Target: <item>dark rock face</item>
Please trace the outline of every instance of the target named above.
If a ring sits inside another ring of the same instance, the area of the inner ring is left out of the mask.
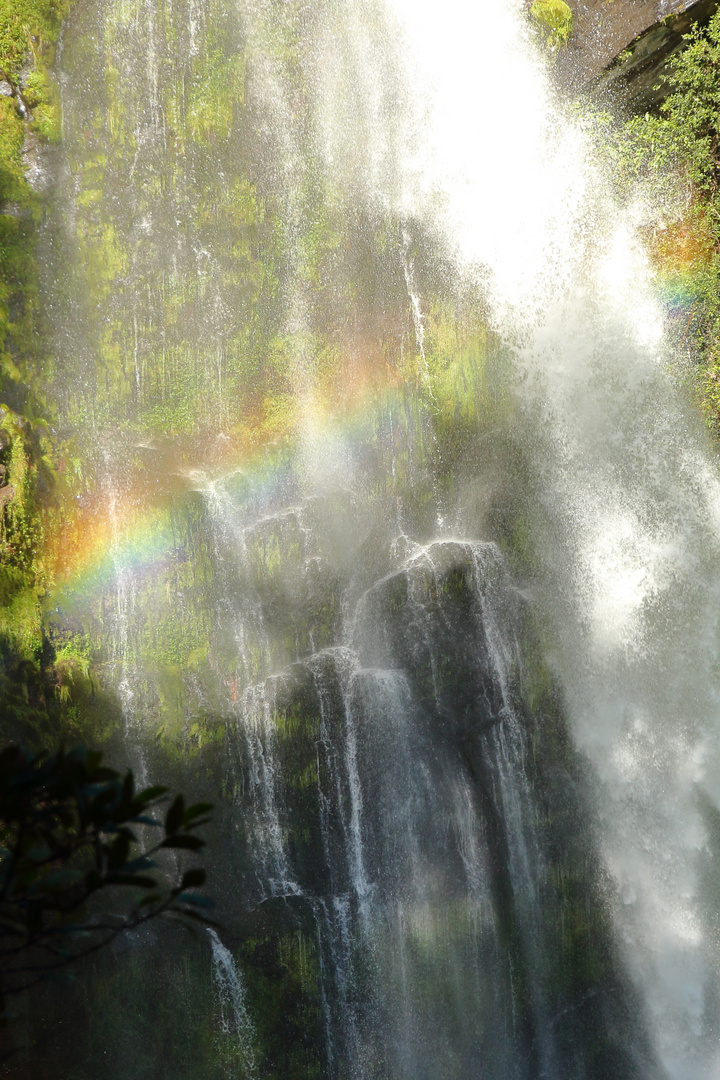
[[[695,25],[705,26],[719,7],[718,0],[700,0],[684,11],[653,26],[636,38],[610,65],[597,79],[593,86],[593,94],[607,96],[620,100],[626,108],[633,112],[655,111],[670,91],[668,80],[668,63],[683,49],[683,37]]]
[[[559,56],[557,66],[561,82],[573,93],[591,83],[593,94],[611,92],[625,101],[635,111],[655,107],[666,93],[665,75],[667,62],[681,47],[682,36],[695,24],[705,25],[719,5],[717,0],[569,0],[574,16],[574,30],[567,47]]]
[[[491,1076],[514,1080],[569,1076],[576,1080],[655,1080],[657,1075],[639,1010],[616,958],[590,818],[583,800],[584,768],[569,746],[561,711],[525,654],[527,612],[496,547],[491,543],[447,540],[416,546],[360,594],[348,615],[345,642],[305,655],[244,692],[227,724],[229,759],[237,785],[233,817],[242,896],[252,899],[252,911],[240,915],[235,928],[252,1010],[263,1077],[325,1076],[328,1080],[454,1080],[462,1076]],[[304,964],[315,976],[295,986],[285,956],[293,939],[302,940]],[[287,514],[265,520],[262,541],[267,551],[286,541]],[[306,1064],[290,1061],[292,1048],[304,1044]],[[258,578],[258,596],[264,611],[267,583]]]

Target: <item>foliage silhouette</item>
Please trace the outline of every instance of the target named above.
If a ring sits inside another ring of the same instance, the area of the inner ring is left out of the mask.
[[[132,770],[121,774],[102,764],[102,754],[78,746],[49,755],[10,745],[0,752],[0,1024],[7,1021],[6,1002],[9,995],[25,990],[150,920],[161,916],[215,926],[207,912],[215,903],[197,890],[205,884],[205,870],[195,865],[183,871],[172,859],[164,870],[157,861],[163,852],[199,852],[206,843],[195,831],[209,821],[210,803],[199,803],[186,808],[182,794],[171,799],[165,787],[153,786],[137,792]],[[149,831],[160,829],[163,835],[155,843],[145,842]],[[160,805],[170,801],[162,821],[155,815]]]

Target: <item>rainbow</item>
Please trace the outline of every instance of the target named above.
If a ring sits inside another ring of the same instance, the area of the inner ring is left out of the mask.
[[[206,433],[203,438],[148,439],[140,445],[136,466],[125,470],[119,487],[103,481],[79,497],[68,492],[59,521],[47,531],[51,539],[46,554],[53,582],[49,601],[58,612],[78,607],[116,589],[119,573],[143,576],[163,565],[176,549],[177,506],[193,492],[204,492],[234,476],[242,476],[246,502],[267,506],[296,482],[294,463],[308,441],[337,444],[338,440],[356,449],[371,438],[379,409],[400,407],[398,372],[392,372],[383,380],[356,379],[355,393],[349,394],[346,382],[342,399],[332,399],[332,388],[301,403],[286,430],[263,432],[261,425],[240,427],[232,433]],[[205,453],[200,457],[197,446],[204,445]]]

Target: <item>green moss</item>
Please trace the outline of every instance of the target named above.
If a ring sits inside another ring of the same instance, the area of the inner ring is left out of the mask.
[[[70,6],[69,0],[0,0],[0,59],[3,69],[12,77],[17,76],[27,60],[28,54],[34,53],[44,44],[50,44],[56,41],[61,22]]]
[[[43,562],[44,512],[54,480],[54,450],[41,417],[48,412],[43,397],[46,388],[43,384],[44,354],[39,313],[36,255],[36,225],[42,213],[41,199],[28,187],[23,170],[22,147],[30,129],[44,138],[57,138],[59,127],[58,91],[49,70],[60,23],[70,4],[64,0],[0,0],[0,73],[10,81],[15,96],[0,98],[0,422],[3,428],[1,458],[4,486],[0,489],[0,638],[8,651],[4,654],[5,684],[12,700],[14,694],[12,672],[40,655],[43,645],[41,597],[47,584],[47,569]],[[16,104],[20,97],[31,115],[24,120]],[[44,690],[39,689],[36,713],[43,714]],[[32,706],[28,692],[26,704]]]
[[[232,127],[235,110],[243,107],[245,68],[242,57],[227,57],[222,49],[214,47],[209,39],[203,52],[194,64],[193,81],[188,95],[186,119],[188,133],[199,142],[211,142],[228,136]]]
[[[239,955],[246,978],[249,1003],[257,1024],[259,1072],[270,1080],[319,1080],[325,1073],[323,1020],[320,992],[322,974],[317,949],[317,936],[308,933],[301,927],[266,931],[261,933],[249,924],[254,932],[241,946]]]
[[[15,594],[11,600],[0,608],[0,636],[12,649],[17,656],[30,659],[38,652],[42,644],[42,611],[37,592],[32,585],[28,585]]]
[[[4,205],[11,200],[28,201],[28,191],[23,174],[21,153],[24,136],[24,124],[11,98],[0,97],[0,199]],[[6,236],[0,243],[0,257],[8,250],[12,241],[10,236]]]
[[[17,93],[21,93],[25,104],[31,111],[29,126],[47,139],[55,140],[59,137],[60,121],[60,107],[57,87],[48,67],[53,58],[53,46],[58,34],[61,21],[69,8],[71,0],[0,0],[0,70],[10,81]],[[12,102],[5,99],[4,104],[14,111],[23,131],[24,124]],[[18,125],[6,116],[0,127]],[[5,159],[3,148],[0,144],[0,164]]]
[[[549,42],[554,46],[566,44],[572,32],[573,22],[572,10],[564,0],[535,0],[531,7],[531,14],[544,29]]]

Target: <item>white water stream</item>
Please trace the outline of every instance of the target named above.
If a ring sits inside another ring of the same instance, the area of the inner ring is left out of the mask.
[[[208,928],[211,945],[214,987],[218,1000],[220,1036],[224,1044],[222,1048],[226,1062],[226,1074],[230,1080],[253,1080],[258,1075],[253,1046],[255,1034],[252,1021],[246,1006],[242,975],[229,949],[223,944],[215,930]]]
[[[533,486],[526,499],[544,564],[539,602],[552,630],[554,668],[566,694],[575,739],[598,771],[604,855],[617,888],[615,915],[632,973],[647,1005],[660,1058],[673,1080],[720,1077],[717,1024],[718,944],[709,931],[717,898],[702,895],[701,866],[713,858],[698,804],[702,793],[717,808],[720,791],[719,639],[720,591],[720,481],[708,445],[667,374],[662,319],[636,226],[645,213],[640,200],[617,206],[578,119],[557,107],[518,3],[450,1],[442,5],[392,0],[415,88],[418,125],[407,164],[409,200],[415,213],[442,204],[446,228],[467,267],[489,267],[496,326],[513,347],[518,439],[528,448]]]

